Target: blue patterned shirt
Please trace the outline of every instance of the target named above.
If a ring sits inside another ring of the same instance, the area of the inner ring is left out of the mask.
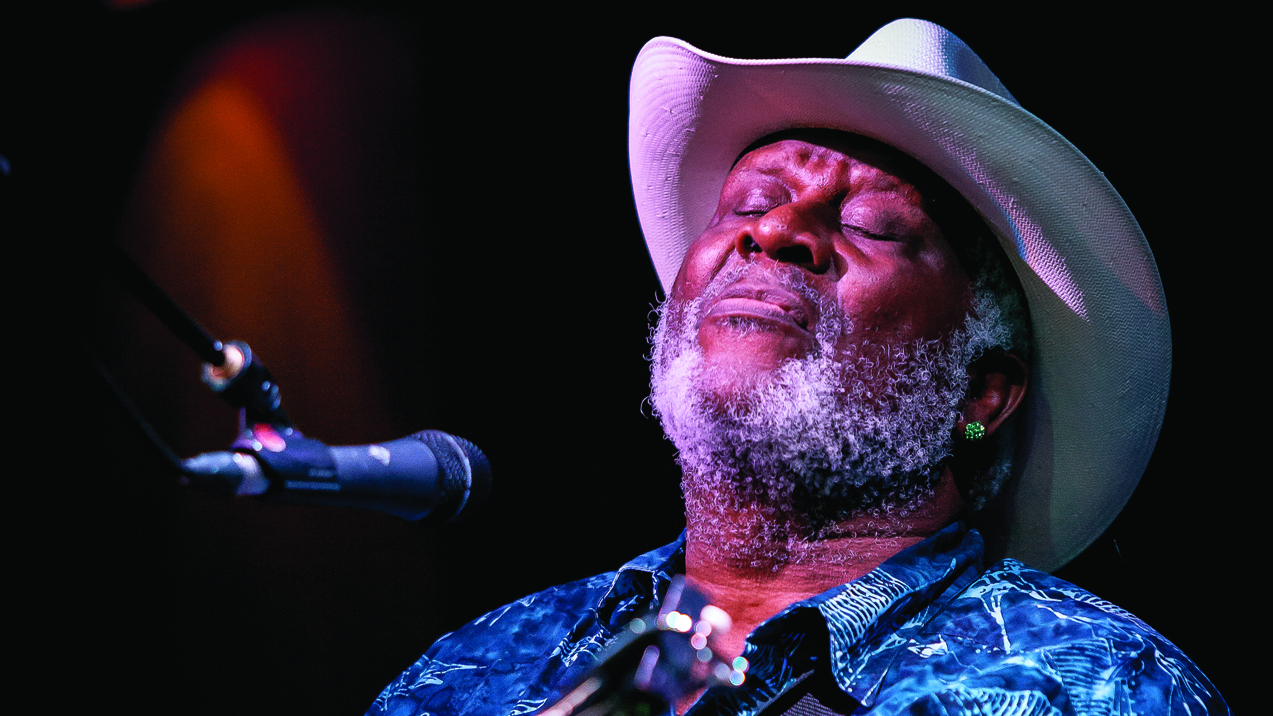
[[[1111,714],[1227,714],[1230,710],[1204,675],[1171,643],[1133,615],[1073,585],[1008,559],[983,572],[981,535],[957,523],[897,555],[863,577],[791,606],[759,626],[748,638],[744,655],[752,665],[742,688],[710,688],[688,713],[753,715],[813,673],[824,674],[862,713],[1021,716]],[[617,571],[549,589],[493,611],[439,640],[425,655],[385,689],[368,714],[529,714],[554,701],[593,668],[597,653],[632,619],[657,607],[672,575],[684,570],[684,534],[677,542],[634,559]]]

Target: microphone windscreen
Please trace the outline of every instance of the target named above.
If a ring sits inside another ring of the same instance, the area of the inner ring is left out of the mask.
[[[488,460],[481,450],[465,439],[436,430],[426,430],[410,436],[423,442],[434,453],[442,472],[440,476],[442,499],[424,520],[429,523],[448,522],[462,517],[465,512],[486,499],[491,489],[491,468]]]

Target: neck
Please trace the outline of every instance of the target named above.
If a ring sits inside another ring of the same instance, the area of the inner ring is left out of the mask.
[[[724,512],[704,520],[704,506],[687,504],[688,524],[686,556],[686,579],[707,595],[711,603],[727,611],[734,623],[720,647],[729,656],[741,654],[746,637],[755,627],[788,606],[865,575],[892,556],[935,533],[951,522],[963,504],[948,470],[934,491],[912,504],[876,515],[856,515],[814,533],[808,526],[767,506],[752,504],[723,505],[716,499],[710,507]]]

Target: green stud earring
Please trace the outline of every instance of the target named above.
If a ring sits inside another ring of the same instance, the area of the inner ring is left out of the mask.
[[[966,424],[964,431],[964,437],[969,441],[976,441],[981,439],[987,434],[984,425],[979,421],[973,421]]]

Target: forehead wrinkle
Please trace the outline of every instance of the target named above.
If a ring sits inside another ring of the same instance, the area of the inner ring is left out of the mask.
[[[824,187],[842,180],[846,173],[850,173],[857,160],[836,150],[795,140],[787,140],[779,143],[759,148],[749,153],[731,173],[731,177],[752,173],[795,181],[804,187]]]
[[[852,179],[854,170],[859,162],[853,157],[832,149],[816,145],[810,145],[800,168],[807,184],[823,187],[834,185],[848,179],[850,190],[852,187]]]
[[[750,173],[756,173],[768,176],[773,176],[781,174],[789,170],[793,163],[791,159],[793,154],[799,154],[779,144],[763,147],[756,149],[744,156],[731,172],[731,176]],[[774,151],[776,147],[785,151]]]

